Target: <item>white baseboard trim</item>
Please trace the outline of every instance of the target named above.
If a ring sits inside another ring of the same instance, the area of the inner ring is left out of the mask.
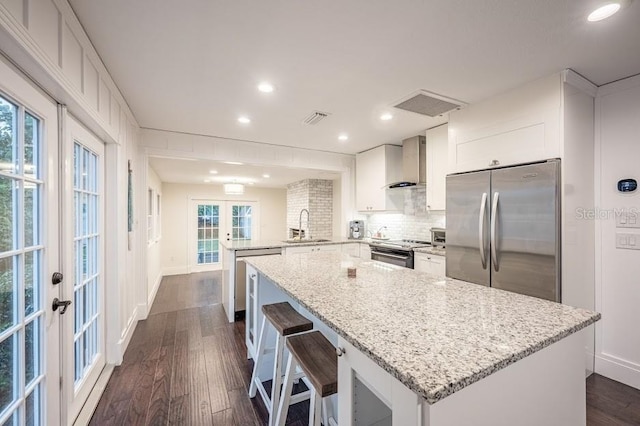
[[[595,356],[595,372],[599,374],[640,390],[640,365],[624,360],[608,354],[600,353]]]
[[[149,295],[148,294],[147,307],[147,311],[149,311],[154,301],[160,285],[163,277],[163,273],[161,272],[157,276],[152,289]]]
[[[74,426],[83,426],[88,425],[104,391],[113,372],[115,366],[112,364],[106,364],[96,382],[90,393],[78,416],[74,422]]]
[[[148,316],[149,309],[149,305],[146,304],[146,303],[142,303],[137,305],[136,312],[136,319],[137,321],[146,320]]]
[[[127,326],[122,334],[120,339],[117,344],[118,352],[118,360],[117,365],[121,364],[123,356],[136,328],[138,320],[138,308],[137,306],[129,319]]]
[[[164,276],[189,274],[189,272],[188,267],[184,266],[179,266],[177,267],[169,267],[163,268],[162,275]]]
[[[585,353],[585,378],[589,377],[590,375],[594,373],[594,358],[595,354],[592,352],[587,350]]]

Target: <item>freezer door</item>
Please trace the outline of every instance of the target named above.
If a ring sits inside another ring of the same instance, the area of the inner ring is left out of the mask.
[[[491,179],[492,196],[491,205],[491,282],[492,287],[498,288],[554,301],[560,301],[559,246],[559,187],[560,165],[559,160],[545,163],[494,170]]]
[[[447,176],[446,187],[447,224],[446,247],[446,276],[483,285],[490,286],[489,247],[488,233],[489,219],[490,171],[479,172]]]

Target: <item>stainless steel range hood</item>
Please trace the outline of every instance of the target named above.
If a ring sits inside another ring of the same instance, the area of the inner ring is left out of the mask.
[[[387,187],[390,189],[424,187],[426,184],[426,137],[422,135],[418,135],[404,140],[402,152],[403,159],[402,166],[403,169],[402,174],[403,178],[401,181],[389,183]]]

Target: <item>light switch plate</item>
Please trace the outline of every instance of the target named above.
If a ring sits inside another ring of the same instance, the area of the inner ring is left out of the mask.
[[[616,224],[616,228],[640,228],[640,214],[636,211],[628,211],[624,211],[616,212],[615,216]]]
[[[640,250],[640,234],[624,233],[616,233],[616,248],[623,249],[636,250]]]

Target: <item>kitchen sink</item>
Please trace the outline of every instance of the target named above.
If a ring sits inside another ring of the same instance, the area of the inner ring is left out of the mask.
[[[287,240],[283,240],[283,242],[290,243],[309,243],[328,242],[332,240],[327,239],[289,239]]]

